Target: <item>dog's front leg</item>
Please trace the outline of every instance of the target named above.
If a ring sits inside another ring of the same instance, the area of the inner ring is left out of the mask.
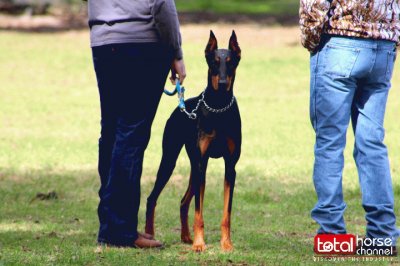
[[[225,251],[229,251],[233,250],[233,245],[231,241],[230,233],[231,229],[231,212],[232,206],[233,194],[235,183],[236,176],[235,165],[230,159],[225,159],[225,170],[224,193],[224,203],[223,216],[221,224],[221,248]]]
[[[194,236],[193,247],[192,247],[194,251],[198,252],[205,251],[206,247],[204,239],[204,228],[203,211],[203,207],[205,187],[205,177],[208,158],[202,158],[199,162],[196,171],[194,168],[192,179],[194,189],[195,199],[195,205],[194,228]]]
[[[191,163],[192,169],[192,182],[194,191],[195,199],[194,233],[193,250],[199,252],[204,251],[206,247],[204,239],[204,230],[203,209],[203,205],[206,179],[206,170],[208,162],[208,149],[215,135],[199,134],[199,138],[197,142],[197,146],[196,151],[192,153]]]

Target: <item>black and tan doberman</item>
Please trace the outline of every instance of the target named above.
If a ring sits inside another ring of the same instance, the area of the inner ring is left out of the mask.
[[[236,69],[241,58],[241,52],[234,30],[229,41],[229,49],[218,49],[217,39],[211,30],[209,41],[206,47],[205,54],[208,66],[208,84],[204,92],[197,97],[189,99],[185,102],[187,110],[197,110],[197,118],[193,120],[177,108],[167,122],[163,137],[163,153],[154,188],[147,200],[146,223],[145,232],[154,236],[154,220],[156,203],[159,196],[169,179],[175,167],[177,158],[184,144],[191,163],[191,173],[188,188],[181,202],[180,214],[181,222],[181,240],[186,243],[193,243],[193,251],[203,251],[206,247],[204,239],[203,204],[208,158],[223,158],[225,162],[224,203],[223,216],[221,226],[221,248],[227,252],[233,249],[230,233],[232,202],[236,176],[235,167],[239,159],[241,151],[241,121],[238,106],[233,93],[233,87],[235,79]],[[195,197],[194,242],[191,238],[188,223],[188,215],[189,205],[194,195]]]

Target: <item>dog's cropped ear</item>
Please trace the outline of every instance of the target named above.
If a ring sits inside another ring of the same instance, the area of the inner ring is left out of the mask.
[[[237,41],[237,37],[234,30],[233,29],[232,34],[229,41],[229,50],[233,51],[237,56],[241,57],[241,50]]]
[[[205,50],[205,54],[206,56],[212,52],[218,49],[217,39],[216,38],[212,30],[210,30],[210,37],[207,45]]]

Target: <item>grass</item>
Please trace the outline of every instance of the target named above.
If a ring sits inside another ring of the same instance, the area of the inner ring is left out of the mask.
[[[317,226],[310,218],[309,212],[315,202],[315,195],[311,179],[314,137],[308,117],[308,54],[298,43],[296,29],[268,29],[258,26],[237,26],[236,30],[242,49],[243,58],[238,70],[235,91],[240,106],[243,123],[243,152],[237,168],[238,176],[235,190],[232,220],[234,253],[222,253],[219,247],[219,226],[222,214],[223,194],[223,162],[217,159],[209,162],[205,200],[205,230],[208,249],[202,254],[193,253],[189,246],[179,243],[179,202],[186,189],[189,171],[188,160],[184,153],[180,156],[173,176],[159,200],[156,216],[156,237],[166,243],[166,249],[159,250],[111,249],[101,254],[94,253],[98,223],[96,214],[99,179],[96,172],[97,142],[99,131],[99,108],[96,84],[92,68],[87,31],[41,34],[2,32],[0,46],[0,203],[0,265],[287,265],[313,264],[312,239]],[[206,80],[206,66],[203,55],[209,28],[213,28],[221,48],[227,43],[231,27],[218,25],[189,25],[182,28],[188,75],[186,82],[187,96],[197,95],[204,87]],[[176,98],[163,97],[153,128],[152,138],[146,154],[142,182],[142,202],[144,202],[153,185],[160,157],[162,131],[166,120],[176,104]],[[356,169],[351,157],[352,136],[350,131],[344,176],[345,197],[348,207],[345,217],[349,232],[362,235],[365,229],[364,213],[361,207]],[[398,118],[400,72],[396,67],[386,120],[386,142],[389,148],[397,201],[400,197],[400,182],[398,177],[400,158],[400,126],[397,122]],[[58,199],[43,201],[34,199],[38,192],[56,191]],[[144,227],[144,203],[139,214],[139,230]],[[389,262],[376,262],[371,264],[385,265]],[[395,213],[400,214],[399,203]],[[193,210],[189,213],[192,221]]]
[[[281,15],[298,15],[298,9],[299,1],[295,0],[221,0],[217,1],[209,0],[177,0],[175,1],[178,11],[195,12],[212,12],[217,13],[240,14],[258,14]],[[82,0],[65,0],[62,2],[75,4],[75,6],[86,5],[86,3],[82,3]]]
[[[222,0],[218,1],[206,0],[177,0],[176,4],[179,11],[193,11],[191,12],[205,11],[219,13],[263,14],[278,15],[296,15],[298,11],[298,1],[294,0],[288,0],[284,1],[276,0],[271,0],[267,1],[263,0],[254,0],[250,1],[242,0]]]
[[[175,0],[178,10],[178,11],[201,12],[211,12],[221,14],[221,13],[236,14],[257,14],[280,15],[297,15],[299,2],[300,1],[294,0],[223,0],[216,1],[210,0]],[[56,9],[62,7],[71,7],[71,11],[78,12],[82,6],[86,6],[88,3],[81,0],[68,0],[48,1],[28,0],[26,1],[13,1],[16,2],[29,3],[33,6],[39,6],[38,3],[45,2],[52,2],[52,8]]]

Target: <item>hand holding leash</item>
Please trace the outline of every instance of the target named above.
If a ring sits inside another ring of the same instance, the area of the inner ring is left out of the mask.
[[[186,76],[186,73],[184,61],[183,59],[177,60],[179,59],[175,59],[172,64],[171,67],[171,75],[170,79],[172,83],[172,84],[176,85],[177,76],[179,79],[180,84],[183,84],[183,82]]]

